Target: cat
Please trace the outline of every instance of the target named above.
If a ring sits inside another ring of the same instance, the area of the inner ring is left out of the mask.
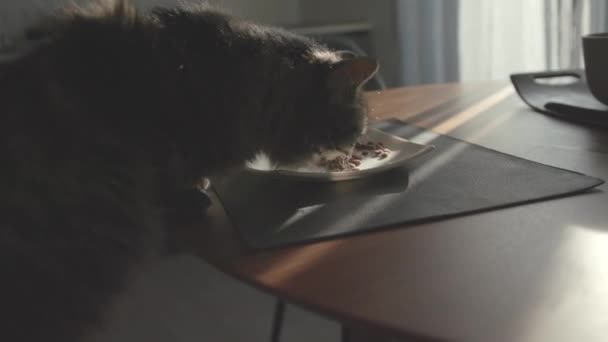
[[[276,163],[288,163],[307,158],[319,150],[350,146],[366,129],[367,107],[360,87],[379,70],[376,60],[331,50],[307,38],[280,29],[258,25],[203,6],[157,8],[147,13],[141,13],[126,0],[96,1],[86,6],[69,7],[26,30],[27,53],[0,65],[0,152],[2,163],[0,170],[0,340],[16,342],[47,341],[75,342],[102,327],[101,318],[115,296],[122,291],[132,266],[166,252],[165,233],[182,214],[180,208],[189,205],[202,215],[207,201],[195,194],[201,177],[219,175],[244,163],[261,151]]]

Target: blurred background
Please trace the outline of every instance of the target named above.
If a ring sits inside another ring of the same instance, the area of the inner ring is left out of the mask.
[[[509,74],[519,72],[582,68],[580,36],[587,33],[607,31],[608,2],[601,0],[270,0],[211,0],[211,4],[222,8],[235,15],[268,24],[280,26],[320,40],[337,49],[348,49],[377,58],[381,61],[381,75],[371,86],[377,88],[448,82],[466,82],[508,79]],[[118,307],[121,313],[111,323],[107,333],[92,342],[174,341],[183,342],[206,341],[268,341],[275,302],[273,298],[220,273],[198,258],[180,255],[150,270],[137,279],[131,290],[132,296]],[[60,6],[66,0],[0,0],[0,47],[10,50],[24,28],[41,14]],[[282,342],[331,342],[340,340],[340,325],[290,304],[287,310]],[[133,0],[142,10],[158,5],[173,6],[178,0]]]
[[[358,0],[210,0],[211,4],[222,8],[235,15],[272,25],[281,26],[316,38],[333,47],[358,51],[378,58],[382,66],[381,76],[373,86],[377,88],[431,83],[506,79],[510,73],[517,72],[576,68],[582,66],[580,36],[587,33],[608,31],[606,20],[608,13],[607,3],[602,0],[389,0],[378,1]],[[65,0],[0,0],[0,45],[9,46],[21,29],[39,14],[59,6]],[[133,0],[142,9],[160,5],[174,5],[178,0]]]

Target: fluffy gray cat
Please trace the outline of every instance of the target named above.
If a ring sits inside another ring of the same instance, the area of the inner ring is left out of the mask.
[[[143,15],[125,1],[107,1],[80,8],[70,8],[27,30],[28,42],[37,46],[19,58],[0,65],[0,152],[2,163],[0,170],[0,340],[15,342],[49,341],[76,342],[97,326],[104,309],[122,288],[131,266],[147,255],[161,255],[164,249],[163,234],[180,214],[172,208],[185,206],[183,198],[191,198],[202,215],[204,200],[197,204],[196,196],[183,196],[195,190],[200,177],[222,173],[263,151],[275,162],[286,163],[309,157],[314,151],[351,145],[366,127],[366,108],[360,88],[378,69],[374,60],[331,51],[307,38],[233,18],[204,7],[167,9],[162,7]]]

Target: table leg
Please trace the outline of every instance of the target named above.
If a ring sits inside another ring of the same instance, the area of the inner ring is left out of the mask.
[[[381,335],[375,331],[374,331],[360,327],[355,327],[342,325],[341,330],[341,342],[390,342],[391,340],[386,337]]]
[[[382,335],[376,331],[360,327],[347,326],[343,324],[341,326],[341,342],[398,342],[388,338],[388,337]],[[281,333],[285,309],[285,302],[280,299],[277,299],[273,320],[271,338],[271,342],[279,342]]]
[[[282,328],[283,320],[285,309],[285,303],[282,299],[277,299],[273,320],[271,338],[271,342],[279,342]]]

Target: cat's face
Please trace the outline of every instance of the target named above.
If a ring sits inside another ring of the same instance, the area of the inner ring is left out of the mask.
[[[209,145],[218,139],[235,141],[232,150],[238,151],[233,159],[250,158],[258,152],[265,152],[272,161],[283,164],[304,160],[320,150],[341,148],[348,149],[365,130],[367,121],[367,109],[361,89],[364,83],[378,71],[377,61],[344,53],[333,52],[309,39],[278,29],[265,27],[211,12],[191,12],[155,11],[170,36],[175,36],[173,43],[178,45],[180,54],[187,56],[184,70],[189,88],[196,92],[202,89],[223,90],[211,98],[208,91],[203,91],[201,111],[205,113],[222,112],[228,113],[217,126],[207,132],[204,138],[207,143],[190,143],[194,146]],[[202,126],[211,126],[208,115],[201,116]],[[219,84],[209,87],[210,80]],[[229,139],[228,134],[234,135],[236,130],[236,137]],[[183,120],[191,126],[192,120]]]
[[[358,137],[365,132],[367,124],[367,106],[363,96],[362,85],[378,71],[378,63],[374,60],[363,57],[356,57],[351,54],[326,51],[317,52],[309,63],[294,67],[286,78],[284,86],[286,94],[282,109],[276,122],[276,131],[272,132],[270,141],[265,151],[274,162],[281,163],[296,162],[310,157],[313,153],[329,149],[349,150]]]

